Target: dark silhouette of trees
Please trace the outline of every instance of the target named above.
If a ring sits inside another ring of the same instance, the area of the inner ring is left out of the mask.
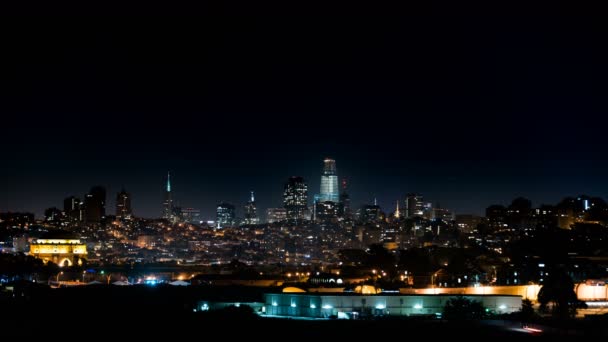
[[[522,299],[522,307],[519,313],[520,318],[523,324],[529,322],[534,319],[537,315],[533,307],[533,303],[528,299],[524,299],[523,301]]]
[[[556,269],[551,271],[549,276],[546,277],[543,285],[538,294],[538,300],[540,304],[540,310],[546,313],[549,309],[549,304],[551,304],[551,312],[554,317],[563,319],[575,317],[577,308],[581,306],[574,290],[574,284],[570,276],[562,270]]]
[[[0,276],[6,277],[11,280],[24,279],[30,280],[34,278],[41,277],[45,279],[58,272],[59,268],[56,264],[49,262],[45,264],[43,261],[32,256],[21,253],[15,254],[15,255],[7,253],[0,253]]]
[[[477,319],[481,319],[485,317],[485,309],[480,301],[472,300],[467,298],[463,296],[458,296],[449,300],[448,300],[444,308],[443,317],[449,320]]]
[[[382,269],[388,271],[394,268],[395,262],[396,264],[395,256],[380,244],[372,244],[367,251],[368,256],[366,262],[369,267],[374,267]]]

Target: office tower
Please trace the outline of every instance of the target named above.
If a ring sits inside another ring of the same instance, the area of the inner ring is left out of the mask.
[[[254,193],[252,190],[250,199],[245,206],[245,213],[244,224],[249,225],[254,225],[259,223],[259,220],[257,214],[257,210],[255,200]]]
[[[64,217],[64,213],[59,209],[55,207],[51,207],[53,208],[48,208],[44,211],[45,221],[47,223],[55,225],[58,225],[63,221]]]
[[[173,211],[173,203],[172,199],[171,192],[170,173],[168,171],[167,177],[163,207],[162,218],[170,220],[174,218]]]
[[[339,196],[338,179],[335,160],[328,158],[324,159],[324,165],[323,172],[321,178],[321,182],[319,198],[319,202],[323,202],[330,201],[335,203],[339,203]]]
[[[284,208],[268,208],[267,211],[267,223],[272,223],[281,222],[287,220],[287,210]]]
[[[64,199],[64,212],[68,221],[71,223],[75,223],[82,222],[84,218],[84,203],[79,199],[74,196],[71,196]]]
[[[283,200],[284,206],[288,220],[304,220],[306,216],[308,195],[307,190],[307,185],[303,177],[293,176],[295,177],[290,177],[284,187]]]
[[[373,205],[365,205],[361,207],[359,214],[359,221],[364,224],[377,223],[383,219],[383,214],[380,207],[375,200]]]
[[[315,209],[316,213],[315,218],[318,221],[323,222],[332,221],[337,218],[338,206],[337,202],[330,201],[321,202],[317,203]]]
[[[199,209],[189,208],[182,208],[181,211],[181,217],[183,221],[188,222],[195,222],[199,221],[200,215],[200,211]]]
[[[231,226],[234,224],[235,216],[235,209],[234,205],[227,203],[223,202],[217,205],[217,211],[217,219],[216,217],[217,228],[222,228]]]
[[[124,188],[117,194],[116,207],[116,216],[118,220],[128,220],[132,219],[131,196],[130,194],[126,192]]]
[[[106,191],[104,187],[100,186],[93,186],[85,198],[85,222],[91,224],[96,224],[100,223],[105,217],[105,213]]]
[[[508,226],[507,223],[507,209],[502,205],[492,205],[486,208],[486,219],[487,217],[489,227],[493,229],[503,229]]]
[[[406,196],[406,217],[409,218],[420,216],[423,216],[424,212],[424,206],[423,199],[422,195],[418,194],[411,193]]]
[[[338,208],[338,217],[340,217],[346,219],[351,219],[352,216],[350,204],[350,197],[347,192],[347,182],[344,178],[342,181],[342,190],[340,194],[340,204]]]

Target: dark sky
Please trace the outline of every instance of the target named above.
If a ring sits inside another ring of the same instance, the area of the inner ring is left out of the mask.
[[[114,194],[123,186],[133,194],[134,214],[152,218],[160,213],[164,176],[171,169],[176,203],[201,209],[205,219],[212,217],[216,203],[223,200],[236,204],[240,212],[250,190],[256,190],[259,210],[280,205],[283,182],[291,175],[302,175],[309,181],[310,195],[318,192],[323,157],[335,157],[340,177],[348,177],[354,205],[372,202],[375,196],[385,209],[409,192],[421,192],[426,199],[461,213],[480,213],[491,203],[507,203],[516,196],[528,196],[535,204],[556,202],[563,196],[583,193],[607,197],[606,124],[608,60],[606,19],[571,15],[559,8],[545,8],[522,15],[497,11],[481,15],[451,9],[415,11],[364,10],[336,15],[289,9],[280,15],[265,8],[199,9],[187,17],[25,17],[2,20],[2,69],[0,77],[0,142],[2,149],[0,169],[0,211],[32,211],[41,216],[45,207],[61,206],[64,196],[81,196],[97,183],[108,187],[110,213],[114,214]]]

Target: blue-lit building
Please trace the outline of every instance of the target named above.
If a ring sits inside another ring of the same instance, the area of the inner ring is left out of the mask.
[[[403,316],[436,315],[441,314],[448,300],[457,297],[456,295],[404,295],[400,294],[390,295],[329,294],[285,293],[265,294],[265,301],[262,311],[269,315],[292,317],[327,318],[334,317],[346,319],[380,316]],[[499,313],[513,313],[521,310],[522,297],[513,295],[464,295],[468,299],[478,301],[490,312]]]
[[[217,228],[223,228],[229,226],[233,226],[235,221],[235,209],[234,205],[227,203],[223,202],[218,204],[216,213],[217,215],[216,221],[217,225]]]
[[[340,198],[338,183],[338,179],[335,160],[328,158],[324,159],[324,165],[323,172],[321,178],[320,195],[319,193],[318,202],[331,202],[338,203]]]

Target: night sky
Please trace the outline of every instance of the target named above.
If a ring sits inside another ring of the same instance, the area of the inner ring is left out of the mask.
[[[318,192],[323,157],[336,158],[339,177],[347,177],[354,206],[373,202],[374,196],[387,212],[409,192],[421,192],[427,200],[460,213],[482,213],[492,203],[507,204],[518,195],[530,198],[534,205],[558,202],[563,196],[583,194],[608,197],[607,127],[602,120],[607,113],[608,57],[606,19],[566,15],[559,9],[550,8],[522,15],[474,15],[450,10],[386,13],[378,11],[316,16],[314,11],[287,10],[283,15],[270,15],[263,7],[237,10],[200,10],[200,16],[178,17],[62,18],[38,17],[1,20],[2,70],[0,77],[0,147],[0,211],[33,211],[39,217],[47,206],[62,207],[63,199],[71,194],[82,198],[93,184],[107,186],[109,214],[114,214],[115,193],[123,186],[132,194],[135,215],[147,217],[160,217],[164,178],[168,169],[172,172],[175,204],[202,209],[203,219],[212,219],[217,202],[227,201],[237,205],[239,215],[251,189],[256,192],[260,217],[267,207],[280,206],[283,184],[290,175],[301,175],[309,181],[309,197]]]

